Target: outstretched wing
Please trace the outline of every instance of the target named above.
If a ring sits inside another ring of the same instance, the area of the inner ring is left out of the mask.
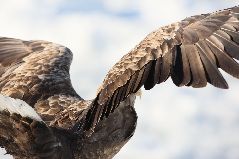
[[[0,37],[0,92],[5,95],[23,100],[33,107],[36,102],[41,98],[45,99],[56,94],[65,94],[74,96],[78,96],[72,87],[69,74],[69,70],[72,58],[72,54],[70,50],[66,47],[49,42],[43,41],[25,41],[17,39],[8,38]]]
[[[207,82],[219,88],[228,88],[228,85],[219,71],[218,68],[220,68],[234,77],[239,78],[239,65],[234,59],[239,60],[239,6],[212,13],[194,16],[185,19],[181,21],[161,28],[151,33],[138,45],[129,53],[124,56],[108,73],[90,110],[87,115],[87,123],[85,129],[88,129],[94,127],[100,119],[107,116],[118,106],[121,101],[125,100],[128,95],[137,92],[143,85],[146,90],[152,89],[155,85],[165,81],[166,81],[170,75],[176,86],[191,86],[197,88],[206,86]]]

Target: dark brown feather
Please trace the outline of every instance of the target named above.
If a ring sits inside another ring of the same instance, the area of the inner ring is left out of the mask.
[[[224,51],[230,55],[232,57],[237,59],[238,61],[239,59],[239,46],[237,44],[230,40],[226,36],[221,34],[218,32],[213,34],[215,35],[215,37],[222,43],[224,47]],[[229,36],[228,33],[227,35]]]
[[[162,60],[160,71],[159,81],[158,84],[167,80],[170,75],[170,72],[172,64],[172,59],[173,61],[172,56],[173,50],[170,50],[168,53],[163,56],[162,55],[161,62]]]
[[[146,81],[145,80],[144,88],[147,90],[149,90],[155,86],[155,83],[156,85],[159,79],[160,67],[159,59],[158,61],[157,59],[152,61],[152,65],[150,69],[149,74]]]
[[[140,82],[139,86],[145,84],[145,83],[147,80],[153,64],[153,61],[150,61],[146,66],[145,64],[143,76]],[[137,91],[137,90],[138,89],[134,90]]]
[[[140,70],[139,71],[137,79],[135,82],[135,85],[133,89],[133,92],[137,92],[137,89],[138,91],[143,84],[144,82],[144,81],[143,77],[144,79],[145,67]]]
[[[239,44],[239,32],[238,32],[231,30],[222,28],[223,32],[224,31],[229,35],[230,35],[232,40],[236,43],[237,43],[238,46]]]
[[[228,73],[233,76],[237,78],[239,78],[239,67],[238,63],[234,60],[228,55],[219,48],[212,42],[209,40],[207,41],[206,42],[216,57],[220,68],[221,68]]]
[[[205,46],[198,44],[197,46],[199,54],[203,64],[205,71],[207,79],[208,82],[216,87],[220,88],[224,88],[224,89],[228,88],[228,84],[227,83],[217,68],[215,61],[211,59],[211,58],[208,54],[207,49],[205,49]]]
[[[184,44],[183,46],[177,46],[177,50],[175,54],[175,62],[172,68],[172,72],[171,76],[173,81],[175,85],[179,86],[183,86],[188,84],[191,80],[190,66],[189,65],[188,59],[185,53],[184,54],[185,50]]]
[[[192,75],[191,80],[189,84],[190,85],[193,87],[197,88],[201,87],[205,87],[207,83],[206,76],[205,78],[205,73],[203,67],[200,57],[198,53],[198,51],[195,45],[183,45],[184,49],[182,49],[182,54],[185,54],[187,56],[189,63],[190,68]]]

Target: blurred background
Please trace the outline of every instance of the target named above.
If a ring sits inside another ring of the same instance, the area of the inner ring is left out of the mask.
[[[206,13],[234,6],[239,4],[239,0],[129,0],[31,0],[9,0],[0,2],[0,36],[12,37],[26,40],[37,39],[42,39],[62,44],[70,48],[74,54],[74,59],[71,68],[71,76],[74,87],[81,96],[86,99],[90,99],[95,97],[96,90],[111,66],[144,38],[147,34],[161,26],[166,25],[192,15]],[[220,90],[209,85],[206,89],[179,88],[175,87],[170,80],[162,84],[157,86],[152,91],[143,91],[142,99],[138,99],[135,105],[138,116],[138,125],[135,134],[132,138],[115,157],[115,159],[131,159],[135,158],[140,159],[239,159],[239,82],[235,79],[226,75],[230,88],[229,90]],[[5,151],[3,148],[0,152],[0,159],[8,159],[13,158],[9,155],[4,155]]]

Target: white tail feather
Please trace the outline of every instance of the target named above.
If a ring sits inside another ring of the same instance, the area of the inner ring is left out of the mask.
[[[10,112],[11,114],[14,113],[20,114],[20,115],[24,117],[28,117],[38,121],[42,121],[41,117],[37,114],[35,110],[25,102],[19,99],[16,99],[0,94],[0,111],[6,110]]]

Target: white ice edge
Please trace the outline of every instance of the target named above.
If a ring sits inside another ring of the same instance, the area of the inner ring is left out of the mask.
[[[15,99],[8,96],[3,96],[5,95],[0,94],[0,111],[6,110],[10,112],[11,114],[15,113],[19,114],[24,117],[28,117],[38,121],[42,121],[41,117],[40,117],[34,109],[25,102],[19,99]]]

